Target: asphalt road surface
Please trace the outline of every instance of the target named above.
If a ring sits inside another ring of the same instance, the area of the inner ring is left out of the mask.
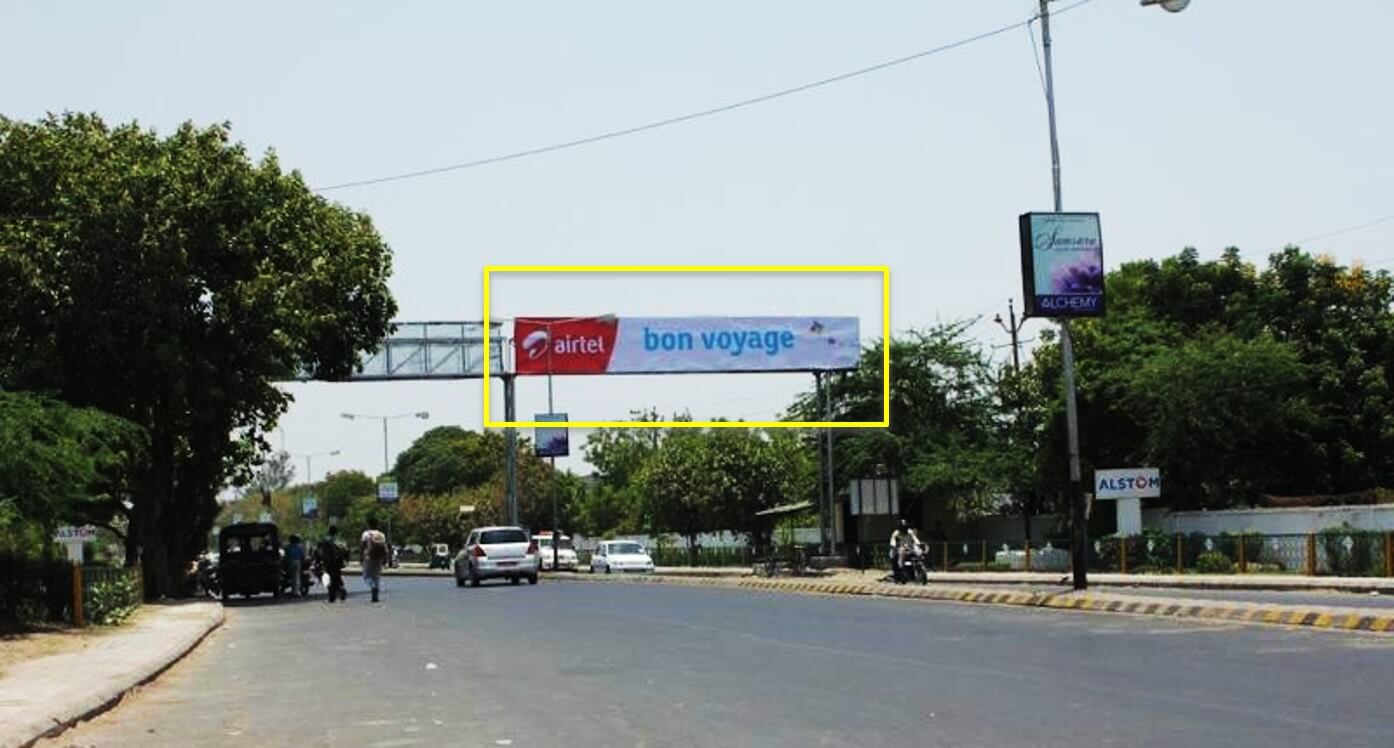
[[[691,587],[564,582],[456,589],[449,579],[388,579],[383,603],[372,605],[356,585],[346,606],[315,600],[229,605],[227,623],[195,652],[115,710],[40,746],[578,746],[899,746],[1223,746],[1382,747],[1394,746],[1394,718],[1390,718],[1394,641],[1369,635],[975,605],[793,595]]]

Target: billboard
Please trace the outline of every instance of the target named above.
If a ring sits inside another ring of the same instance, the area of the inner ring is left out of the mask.
[[[1026,213],[1018,217],[1026,316],[1052,318],[1095,317],[1104,315],[1104,269],[1099,213]]]
[[[564,318],[522,317],[514,322],[515,370],[518,375],[811,371],[855,369],[860,355],[859,323],[856,317],[752,317],[618,318],[610,317]]]
[[[1161,481],[1159,468],[1137,467],[1136,468],[1095,470],[1095,497],[1100,500],[1111,500],[1131,498],[1149,498],[1161,496]]]
[[[398,485],[395,479],[390,477],[380,477],[377,484],[378,499],[383,502],[393,502],[397,501],[399,497],[398,490]]]
[[[302,517],[309,519],[318,519],[318,506],[317,497],[313,496],[307,496],[302,499]]]
[[[535,438],[534,449],[537,457],[566,457],[569,453],[569,432],[566,426],[560,427],[536,427],[535,432]],[[562,413],[535,414],[535,420],[539,422],[567,422],[567,414]]]

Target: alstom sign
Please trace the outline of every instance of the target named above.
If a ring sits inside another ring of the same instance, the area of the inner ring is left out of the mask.
[[[1135,468],[1100,470],[1095,471],[1095,497],[1101,500],[1135,498],[1149,498],[1161,496],[1161,480],[1159,468]]]
[[[559,318],[525,317],[514,321],[516,374],[523,375],[568,374],[746,372],[841,370],[856,368],[860,355],[859,325],[856,317],[696,317],[674,318]]]

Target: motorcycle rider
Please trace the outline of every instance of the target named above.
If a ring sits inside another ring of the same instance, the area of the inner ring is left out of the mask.
[[[894,579],[897,584],[902,584],[907,581],[906,556],[912,552],[921,545],[921,541],[907,519],[901,518],[890,536],[891,560]]]

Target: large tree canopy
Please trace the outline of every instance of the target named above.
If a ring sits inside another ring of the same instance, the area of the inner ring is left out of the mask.
[[[66,523],[107,525],[129,495],[129,472],[142,456],[144,436],[136,425],[94,409],[77,409],[55,400],[25,394],[0,391],[0,550],[29,551],[45,546],[55,526]]]
[[[263,435],[287,406],[288,396],[272,383],[303,371],[331,379],[351,373],[359,351],[375,347],[385,334],[396,307],[386,287],[391,254],[367,217],[315,196],[296,172],[285,173],[273,154],[254,162],[223,125],[201,128],[186,124],[166,138],[132,124],[111,128],[95,115],[69,114],[31,123],[0,119],[0,284],[8,297],[0,309],[0,382],[6,387],[48,392],[76,405],[97,407],[142,426],[149,435],[148,460],[138,476],[131,518],[131,559],[143,558],[147,593],[159,597],[200,547],[217,511],[216,493],[230,479],[246,481],[257,455],[268,448]]]
[[[1169,503],[1177,508],[1223,507],[1255,499],[1261,493],[1332,493],[1390,485],[1394,478],[1394,398],[1389,379],[1394,367],[1394,282],[1387,272],[1342,266],[1291,247],[1271,256],[1263,270],[1241,260],[1238,250],[1228,249],[1218,260],[1202,262],[1193,248],[1165,260],[1128,263],[1108,275],[1109,316],[1075,325],[1083,461],[1088,468],[1154,464],[1166,469]],[[1029,374],[1050,397],[1052,432],[1042,443],[1042,474],[1060,484],[1063,479],[1063,421],[1059,382],[1059,348],[1047,332],[1047,344],[1038,349]]]
[[[965,338],[966,323],[951,323],[909,333],[890,341],[890,428],[857,431],[838,436],[835,442],[836,474],[844,478],[883,475],[900,477],[902,493],[907,499],[936,501],[960,516],[974,516],[987,508],[992,492],[1012,490],[1011,476],[1022,473],[1013,466],[1031,461],[1032,450],[1010,450],[996,376],[984,352]],[[830,379],[833,414],[836,420],[879,421],[882,413],[883,343],[878,341],[864,350],[858,369]],[[790,413],[801,420],[817,420],[821,409],[812,392],[800,398]]]
[[[457,426],[443,426],[429,430],[398,455],[393,472],[403,493],[439,495],[484,484],[503,467],[504,440],[500,434],[468,431]]]

